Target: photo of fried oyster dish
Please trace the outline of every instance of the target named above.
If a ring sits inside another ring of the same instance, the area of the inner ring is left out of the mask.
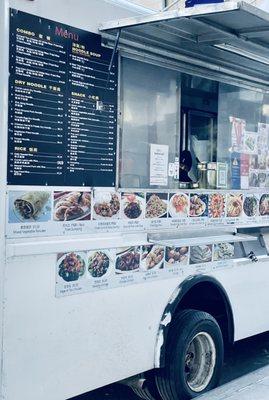
[[[167,201],[163,200],[158,194],[152,194],[147,198],[146,209],[146,218],[158,218],[165,215],[167,212]]]
[[[143,246],[142,249],[142,264],[145,270],[150,270],[154,268],[161,268],[164,260],[164,248],[165,247],[161,246],[147,245],[149,246]]]
[[[103,276],[107,273],[110,264],[110,260],[108,256],[105,252],[101,251],[96,251],[89,257],[88,262],[88,270],[90,274],[93,278],[99,278]]]
[[[60,260],[58,273],[60,277],[66,281],[66,282],[75,281],[79,279],[84,274],[85,270],[85,262],[80,254],[73,252],[63,256]]]
[[[14,201],[14,211],[17,216],[22,220],[37,220],[42,214],[46,212],[46,208],[50,198],[50,193],[41,191],[33,191],[31,192],[27,192],[23,194],[18,196]],[[50,205],[48,208],[51,210]]]
[[[55,193],[56,198],[54,202],[54,220],[59,221],[63,221],[78,220],[83,217],[90,216],[91,210],[91,192],[73,192],[69,192],[61,194],[62,193]]]
[[[94,199],[94,210],[95,214],[94,219],[110,218],[114,218],[119,215],[120,207],[120,199],[118,194],[116,193],[110,193],[106,192],[102,193],[97,193]]]
[[[189,248],[185,246],[183,247],[176,247],[172,246],[174,247],[166,247],[165,258],[165,260],[168,265],[185,264],[188,262],[188,256]]]
[[[231,194],[228,196],[227,205],[227,217],[238,217],[241,215],[243,208],[243,195],[241,194]]]

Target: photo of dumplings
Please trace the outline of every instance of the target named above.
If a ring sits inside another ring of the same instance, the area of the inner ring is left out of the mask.
[[[84,192],[75,191],[71,192],[54,192],[54,221],[66,221],[86,219],[91,219],[91,192]]]

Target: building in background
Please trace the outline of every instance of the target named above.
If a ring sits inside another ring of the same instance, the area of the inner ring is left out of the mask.
[[[147,7],[148,8],[156,10],[159,10],[163,8],[164,2],[163,0],[130,0],[130,2]]]
[[[154,10],[160,10],[165,8],[171,6],[171,9],[180,8],[184,8],[185,6],[185,0],[178,0],[178,1],[174,6],[175,0],[128,0],[131,2],[136,4],[141,5]],[[244,0],[247,2],[253,5],[260,7],[266,11],[269,11],[269,1],[267,0]],[[231,1],[229,0],[224,0],[227,1]]]

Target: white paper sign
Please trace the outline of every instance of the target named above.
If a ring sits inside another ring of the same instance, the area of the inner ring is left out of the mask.
[[[155,185],[160,186],[167,186],[168,182],[168,158],[169,146],[165,145],[151,144],[150,147],[150,185],[153,186]]]

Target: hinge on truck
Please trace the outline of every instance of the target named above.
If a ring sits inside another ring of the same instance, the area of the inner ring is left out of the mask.
[[[106,85],[106,89],[108,85],[111,73],[112,68],[114,61],[115,56],[117,51],[120,38],[121,33],[121,29],[119,29],[117,34],[114,46],[113,51],[110,62],[108,70],[108,75]]]

